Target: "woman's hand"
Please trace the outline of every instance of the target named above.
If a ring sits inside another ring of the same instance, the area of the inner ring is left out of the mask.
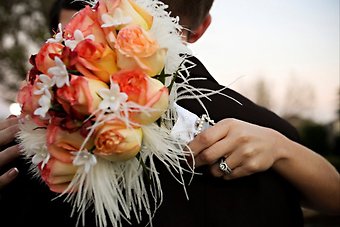
[[[195,157],[195,166],[198,167],[204,165],[211,165],[211,171],[214,176],[226,179],[232,179],[249,175],[258,172],[266,170],[274,165],[277,160],[280,159],[280,154],[278,151],[277,143],[281,135],[272,129],[262,127],[234,119],[224,119],[213,126],[207,129],[195,137],[195,138],[189,145]],[[219,160],[225,157],[225,161],[232,170],[230,174],[226,174],[219,169]]]
[[[255,125],[238,120],[232,119],[226,119],[221,121],[199,134],[195,138],[189,145],[194,155],[196,166],[211,165],[211,171],[214,176],[218,177],[222,177],[227,180],[245,176],[272,168],[296,187],[301,193],[304,204],[311,208],[328,213],[333,213],[340,214],[340,175],[334,167],[323,157],[309,149],[295,142],[290,140],[281,134],[271,129]],[[223,158],[231,170],[224,172],[219,169],[219,160]]]
[[[3,147],[15,140],[15,136],[16,134],[19,130],[18,123],[18,119],[15,117],[10,117],[4,120],[0,120],[0,147]],[[8,147],[5,149],[0,151],[0,169],[4,167],[7,164],[14,160],[20,156],[20,152],[19,145],[15,145]],[[2,175],[0,177],[0,190],[11,182],[18,174],[18,169],[16,168],[11,168],[6,172]]]

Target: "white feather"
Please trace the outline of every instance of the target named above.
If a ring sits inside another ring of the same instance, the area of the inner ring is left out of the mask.
[[[33,174],[33,176],[39,178],[40,176],[40,172],[37,166],[37,165],[32,164],[31,161],[33,157],[37,154],[44,152],[46,152],[46,129],[40,127],[35,124],[32,120],[33,119],[26,118],[25,120],[20,123],[19,124],[20,130],[18,134],[17,135],[17,139],[20,145],[20,148],[25,156],[27,160],[31,165],[30,170]]]

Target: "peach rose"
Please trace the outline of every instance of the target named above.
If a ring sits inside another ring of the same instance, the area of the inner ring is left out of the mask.
[[[147,104],[146,102],[145,107],[149,107],[152,109],[148,112],[143,111],[135,116],[134,120],[141,123],[142,124],[146,125],[154,122],[167,110],[169,103],[169,93],[167,88],[158,80],[152,78],[148,78],[147,85],[147,89],[148,91],[146,99],[147,99]]]
[[[47,145],[48,151],[50,155],[64,163],[72,163],[74,156],[70,152],[78,152],[85,139],[85,137],[79,130],[74,132],[70,132],[63,130],[59,127],[54,125],[49,125],[47,128]],[[93,149],[94,143],[91,137],[87,143],[86,142],[85,148],[89,150]]]
[[[38,103],[41,96],[42,95],[36,95],[34,94],[35,88],[35,86],[29,83],[25,83],[20,89],[17,95],[17,101],[21,106],[21,110],[24,115],[33,115],[34,111],[40,106],[39,103]]]
[[[102,99],[98,96],[97,91],[102,88],[108,88],[107,84],[99,80],[84,77],[71,75],[70,86],[65,86],[57,90],[56,94],[56,98],[58,102],[62,105],[64,110],[69,114],[74,114],[82,116],[86,116],[92,114],[97,108]]]
[[[119,68],[124,69],[133,69],[137,67],[141,69],[147,73],[151,77],[156,75],[160,73],[164,67],[165,63],[166,49],[160,48],[156,41],[151,38],[141,27],[133,25],[124,27],[118,34],[115,44],[117,50],[117,62]]]
[[[66,163],[59,160],[53,157],[49,159],[49,160],[46,164],[43,169],[40,168],[42,178],[49,187],[51,191],[58,192],[56,193],[61,193],[65,191],[69,184],[72,180],[74,176],[77,171],[78,167],[73,165],[72,163]]]
[[[127,128],[122,122],[118,121],[106,122],[102,127],[96,129],[94,143],[95,141],[95,147],[94,154],[102,157],[111,161],[122,161],[130,159],[136,156],[136,154],[140,151],[142,142],[142,130],[139,128]]]
[[[98,10],[98,14],[102,17],[100,18],[103,24],[104,23],[103,19],[103,15],[108,15],[115,18],[119,15],[124,17],[120,19],[126,22],[116,27],[120,29],[126,25],[131,24],[135,24],[139,25],[145,29],[148,30],[151,28],[153,21],[152,15],[142,8],[137,4],[136,4],[134,0],[103,0],[99,2]]]
[[[95,39],[95,41],[101,43],[106,44],[106,40],[105,35],[98,20],[96,12],[88,6],[86,6],[86,7],[78,12],[66,26],[64,30],[65,35],[64,33],[65,38],[69,40],[73,40],[75,38],[74,36],[74,32],[79,29],[82,33],[84,37],[86,37],[90,35],[94,35]]]
[[[54,66],[55,66],[54,56],[61,56],[64,47],[62,44],[58,43],[45,43],[41,48],[37,55],[36,56],[35,60],[36,68],[41,72],[45,74],[48,74],[48,69]]]
[[[136,112],[130,113],[131,120],[144,125],[152,123],[158,119],[166,110],[168,107],[168,102],[169,98],[168,89],[159,81],[155,79],[149,77],[144,73],[138,69],[131,71],[121,71],[115,74],[111,77],[114,82],[118,83],[120,90],[128,95],[128,100],[136,103],[145,107],[152,108],[149,112],[144,111],[140,112]]]
[[[39,126],[46,126],[48,123],[48,121],[40,118],[41,117],[34,114],[34,113],[36,109],[40,107],[39,102],[40,97],[41,99],[41,95],[37,95],[33,93],[37,90],[36,84],[37,80],[38,79],[35,79],[34,84],[28,83],[23,84],[18,93],[16,98],[21,107],[21,115],[22,117],[26,116],[30,116],[35,123]]]
[[[86,77],[91,78],[98,78],[108,84],[110,76],[117,71],[116,60],[116,55],[114,51],[107,45],[102,44],[88,39],[85,40],[80,42],[74,50],[77,54],[75,58],[74,58],[72,62],[75,66],[78,71]]]

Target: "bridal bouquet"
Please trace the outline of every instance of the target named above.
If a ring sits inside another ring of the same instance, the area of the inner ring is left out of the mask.
[[[37,54],[31,57],[30,62],[32,66],[18,95],[18,101],[22,107],[22,123],[19,139],[26,156],[32,163],[32,171],[46,183],[52,191],[65,195],[67,201],[72,203],[75,211],[83,215],[89,204],[93,204],[97,221],[99,226],[107,226],[107,217],[114,226],[121,225],[122,218],[128,220],[133,216],[139,222],[141,218],[140,210],[145,210],[151,219],[153,212],[151,204],[155,204],[162,200],[161,184],[154,161],[156,157],[183,183],[181,162],[186,160],[185,143],[172,136],[171,132],[176,116],[175,102],[179,98],[176,89],[190,87],[184,84],[187,72],[185,55],[189,53],[180,36],[180,28],[177,18],[172,18],[165,10],[167,6],[156,0],[99,0],[79,11],[63,29],[60,25],[56,34],[44,43]],[[182,85],[175,82],[177,76],[181,76],[184,81]],[[149,183],[144,180],[146,174],[149,179]]]

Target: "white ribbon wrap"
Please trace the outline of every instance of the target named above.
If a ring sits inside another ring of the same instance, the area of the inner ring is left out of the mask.
[[[186,143],[189,143],[194,138],[195,134],[197,131],[196,125],[199,118],[197,115],[182,107],[175,103],[174,102],[174,106],[177,112],[178,116],[178,118],[172,129],[171,134],[173,137]]]

